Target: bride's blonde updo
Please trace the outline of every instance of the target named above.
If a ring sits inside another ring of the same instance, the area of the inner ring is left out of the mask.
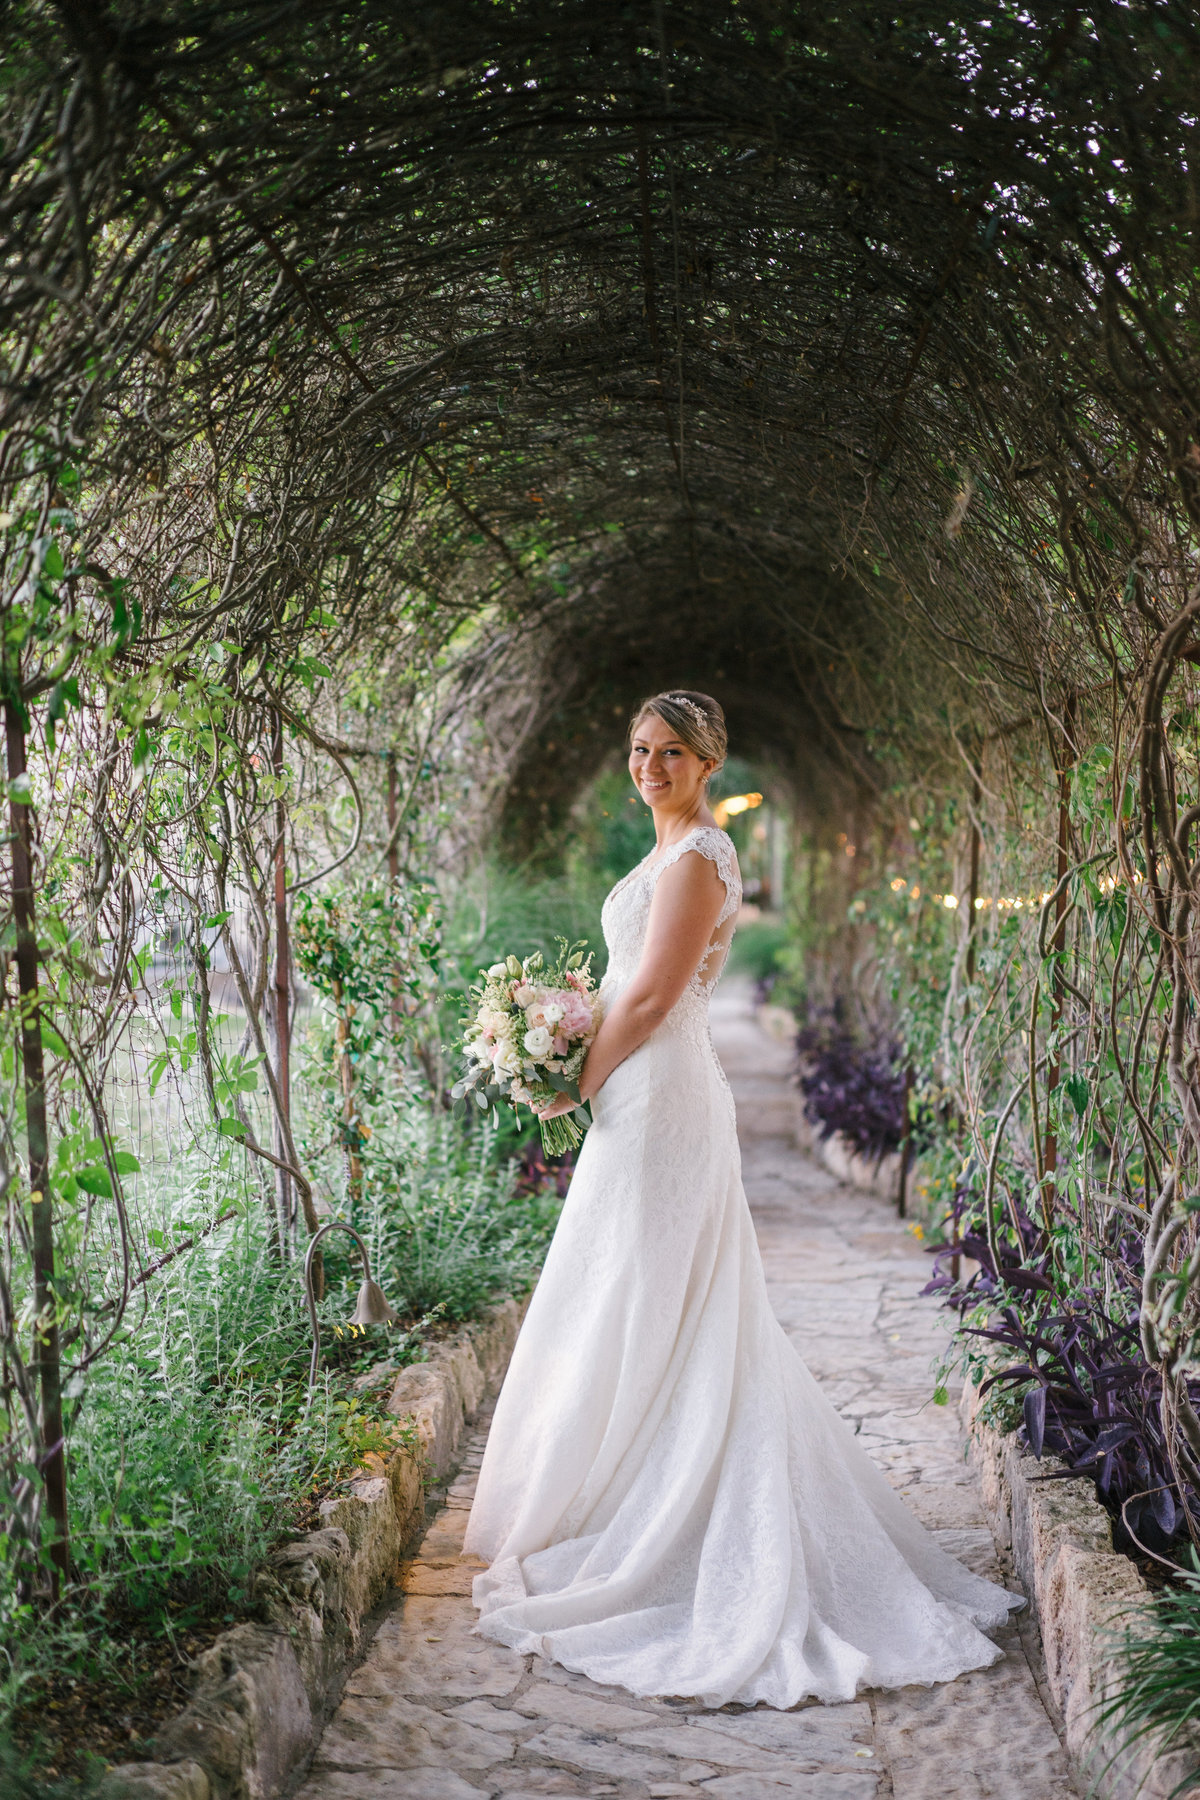
[[[711,696],[691,690],[678,689],[661,693],[644,700],[635,710],[630,720],[629,733],[631,740],[639,722],[649,713],[659,717],[685,746],[701,759],[715,761],[714,774],[724,765],[727,752],[727,732],[723,708]]]

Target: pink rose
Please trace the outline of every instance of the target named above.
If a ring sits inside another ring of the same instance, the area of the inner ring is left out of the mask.
[[[565,997],[564,1013],[559,1028],[562,1033],[569,1037],[579,1037],[591,1030],[593,1021],[591,1004],[587,996],[579,992],[573,992]]]

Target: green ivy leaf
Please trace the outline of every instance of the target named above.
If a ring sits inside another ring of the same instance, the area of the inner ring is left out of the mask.
[[[1084,1076],[1077,1074],[1066,1077],[1064,1087],[1078,1117],[1083,1118],[1086,1112],[1090,1096],[1090,1084]]]

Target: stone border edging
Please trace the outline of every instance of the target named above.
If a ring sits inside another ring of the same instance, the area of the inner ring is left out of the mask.
[[[424,1525],[426,1485],[450,1470],[468,1424],[483,1402],[499,1391],[524,1310],[510,1298],[435,1347],[428,1363],[406,1366],[395,1375],[387,1411],[416,1425],[419,1453],[400,1447],[389,1458],[373,1457],[345,1496],[321,1503],[322,1527],[275,1550],[256,1582],[268,1622],[235,1625],[197,1658],[191,1702],[155,1738],[161,1762],[118,1764],[109,1773],[116,1800],[274,1800],[315,1747],[344,1675],[360,1649],[364,1622],[398,1572],[401,1557]]]
[[[1013,1433],[1003,1433],[977,1420],[978,1393],[967,1383],[962,1404],[989,1524],[999,1544],[1011,1550],[1016,1572],[1036,1614],[1043,1646],[1047,1686],[1062,1718],[1066,1749],[1082,1791],[1101,1800],[1166,1800],[1176,1785],[1198,1765],[1196,1753],[1163,1750],[1153,1733],[1127,1744],[1118,1728],[1101,1725],[1095,1711],[1114,1689],[1116,1669],[1113,1634],[1148,1621],[1152,1603],[1150,1588],[1130,1558],[1113,1549],[1112,1522],[1086,1478],[1045,1480],[1065,1467],[1054,1457],[1032,1458]]]

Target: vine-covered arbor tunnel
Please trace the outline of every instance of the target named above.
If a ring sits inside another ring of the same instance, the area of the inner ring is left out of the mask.
[[[725,705],[733,750],[798,828],[786,914],[742,935],[826,1062],[822,1123],[874,1157],[900,1144],[925,1226],[954,1240],[955,1307],[1005,1303],[991,1341],[1029,1388],[1028,1438],[1099,1482],[1118,1526],[1171,1557],[1200,1540],[1200,862],[1200,287],[1196,252],[1200,11],[1177,0],[1081,5],[781,0],[8,0],[0,15],[0,710],[8,813],[0,859],[0,1457],[0,1769],[11,1709],[79,1717],[64,1647],[133,1623],[139,1681],[184,1615],[220,1629],[279,1527],[378,1446],[352,1381],[381,1341],[339,1336],[362,1274],[335,1234],[320,1244],[316,1399],[298,1282],[322,1216],[353,1224],[412,1336],[530,1284],[553,1222],[555,1172],[451,1109],[450,1046],[478,968],[527,944],[599,938],[598,897],[637,833],[570,812],[618,749],[631,706],[664,686],[705,689]]]
[[[79,5],[53,7],[11,7],[6,180],[6,475],[62,464],[85,479],[93,565],[136,582],[150,642],[226,635],[243,673],[268,645],[278,670],[321,612],[325,661],[370,653],[384,710],[413,677],[412,638],[453,640],[518,830],[552,823],[639,692],[686,681],[725,701],[738,748],[773,760],[807,808],[827,812],[881,785],[881,758],[930,759],[1032,716],[1053,722],[1086,663],[1111,670],[1105,610],[1145,637],[1162,621],[1158,545],[1195,507],[1191,113],[1195,21],[1185,8],[973,7],[950,22],[938,8],[574,3]]]

